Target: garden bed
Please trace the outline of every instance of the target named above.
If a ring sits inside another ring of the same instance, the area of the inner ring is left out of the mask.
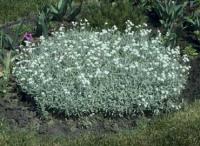
[[[163,40],[167,42],[169,38],[165,37],[166,26],[159,22],[158,26],[153,26],[153,33],[149,34],[150,38],[146,39],[145,33],[149,31],[137,28],[144,27],[148,28],[152,27],[150,23],[138,26],[128,23],[135,28],[128,30],[123,33],[125,26],[125,20],[128,16],[138,24],[147,22],[146,14],[142,11],[137,13],[138,17],[132,12],[132,8],[126,3],[121,4],[117,3],[93,3],[85,7],[81,17],[87,16],[92,23],[91,28],[83,29],[82,21],[78,21],[78,30],[67,29],[65,33],[63,25],[72,28],[75,22],[70,23],[62,20],[57,14],[53,12],[45,14],[50,21],[46,24],[47,30],[41,24],[41,12],[39,17],[32,16],[23,22],[22,29],[19,33],[18,30],[19,24],[22,20],[12,22],[0,27],[7,33],[14,37],[15,33],[19,36],[19,40],[14,47],[20,44],[24,45],[20,51],[21,53],[14,63],[7,66],[8,72],[7,84],[4,86],[6,90],[0,91],[5,96],[0,99],[0,117],[7,123],[9,128],[18,130],[33,131],[38,135],[45,136],[78,138],[88,134],[96,135],[100,138],[108,134],[117,134],[126,131],[134,133],[141,125],[145,127],[152,122],[157,114],[163,117],[167,117],[179,109],[185,108],[185,104],[191,103],[200,98],[200,56],[197,56],[199,49],[199,39],[193,30],[189,30],[179,29],[183,31],[179,34],[177,30],[181,25],[173,25],[185,18],[183,14],[171,21],[172,30],[178,34],[175,38],[177,44],[181,46],[181,50],[180,55],[170,41],[172,47],[175,51],[166,48],[157,37],[153,40],[159,28],[163,34]],[[35,43],[33,46],[25,47],[24,31],[30,35],[31,41]],[[188,57],[184,59],[183,54],[189,55],[191,68],[187,79],[189,65],[180,63],[187,63]],[[0,82],[5,73],[0,63]],[[136,3],[134,11],[141,8]],[[112,25],[116,23],[119,27],[119,31]],[[44,34],[46,30],[46,38],[38,36]],[[41,31],[32,33],[35,28]],[[167,137],[166,133],[161,132],[163,136]],[[126,9],[121,15],[121,9]],[[99,9],[94,13],[93,8]],[[141,30],[142,34],[135,34]],[[162,10],[157,10],[158,12],[162,14]],[[136,61],[141,67],[135,65]],[[122,16],[118,21],[118,15]],[[11,48],[5,48],[9,52]],[[144,70],[150,68],[150,72]],[[108,18],[105,14],[113,17]],[[156,61],[158,65],[153,66]],[[59,26],[63,27],[58,31]],[[112,9],[108,14],[108,9]],[[108,21],[104,25],[104,20]],[[30,64],[35,61],[35,65]],[[151,69],[151,65],[156,68]],[[182,98],[185,102],[180,102]],[[173,39],[174,32],[171,36]],[[86,24],[89,20],[85,20]],[[159,56],[164,59],[157,58]],[[106,59],[110,57],[110,61]],[[96,67],[93,63],[97,63]],[[141,80],[137,83],[137,79]]]
[[[114,133],[121,131],[133,129],[137,127],[138,122],[139,118],[126,119],[128,118],[106,118],[102,116],[83,117],[76,119],[64,119],[66,118],[50,115],[47,119],[43,119],[38,115],[34,106],[34,102],[29,99],[31,98],[26,95],[22,96],[22,94],[16,94],[16,85],[15,88],[11,90],[15,91],[9,95],[5,98],[0,98],[0,109],[1,117],[7,121],[11,127],[26,129],[33,129],[37,131],[37,133],[44,135],[56,135],[59,133],[66,136],[76,136],[82,134],[86,132],[90,133],[92,132],[97,134]],[[181,96],[182,97],[191,102],[200,98],[199,95],[200,80],[196,80],[200,77],[199,72],[199,67],[200,61],[199,57],[192,61],[191,65],[192,67],[187,85]]]

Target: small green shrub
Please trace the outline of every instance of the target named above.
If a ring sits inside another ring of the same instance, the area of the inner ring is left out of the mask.
[[[8,84],[10,79],[11,73],[11,65],[12,53],[13,52],[2,49],[0,49],[0,97],[4,97],[8,91]]]
[[[188,56],[193,58],[194,57],[198,56],[198,53],[196,49],[194,49],[191,45],[186,47],[185,48],[183,51],[183,53],[188,55]]]
[[[157,113],[161,111],[168,111],[179,108],[178,96],[186,81],[189,67],[187,64],[188,59],[185,55],[182,60],[180,56],[178,48],[165,47],[161,40],[161,36],[154,38],[149,38],[150,30],[145,29],[141,29],[135,32],[131,31],[133,24],[127,20],[127,27],[124,33],[120,33],[115,25],[110,29],[104,29],[100,32],[90,31],[84,29],[84,24],[81,24],[81,30],[75,29],[71,29],[64,33],[63,31],[54,33],[54,37],[47,39],[42,39],[40,44],[37,46],[30,45],[28,48],[24,48],[22,53],[19,57],[20,61],[16,62],[14,69],[14,74],[18,83],[24,91],[33,96],[43,113],[50,111],[58,113],[63,113],[67,116],[77,116],[94,113],[101,113],[114,116],[131,115],[135,113],[140,113],[146,111]]]
[[[82,14],[81,18],[84,19],[86,18],[88,20],[92,27],[97,28],[104,28],[110,26],[116,25],[117,26],[119,30],[124,30],[126,26],[125,25],[126,20],[130,20],[130,21],[134,22],[134,24],[138,25],[143,23],[146,22],[146,17],[141,9],[142,8],[134,7],[132,6],[132,2],[131,2],[128,0],[116,0],[113,2],[112,2],[108,0],[103,0],[99,1],[93,1],[86,3],[88,4],[83,5]],[[103,25],[107,22],[107,26]]]

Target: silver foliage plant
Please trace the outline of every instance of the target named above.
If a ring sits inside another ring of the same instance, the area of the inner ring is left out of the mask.
[[[136,31],[132,31],[133,23],[127,20],[127,27],[124,33],[119,32],[115,26],[109,29],[105,29],[99,32],[86,29],[82,24],[80,29],[74,28],[64,31],[62,28],[60,31],[53,33],[53,37],[45,39],[42,36],[40,45],[30,44],[19,54],[19,61],[16,62],[13,72],[19,85],[29,94],[33,96],[35,100],[42,112],[49,111],[57,113],[63,113],[67,116],[77,116],[100,113],[119,116],[128,115],[132,115],[146,111],[150,111],[156,114],[162,111],[167,111],[179,109],[180,107],[179,95],[186,82],[190,66],[188,65],[189,59],[185,56],[181,57],[178,47],[174,48],[167,47],[163,45],[160,33],[157,37],[150,37],[151,31],[145,28],[146,25],[142,26],[135,26],[141,28]]]

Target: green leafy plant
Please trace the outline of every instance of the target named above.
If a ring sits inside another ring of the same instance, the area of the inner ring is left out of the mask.
[[[60,0],[56,6],[52,4],[53,5],[47,5],[43,7],[39,14],[37,18],[36,35],[48,37],[49,23],[51,21],[61,21],[65,20],[69,22],[75,20],[76,16],[80,13],[83,1],[81,1],[81,4],[76,8],[72,9],[72,1],[74,0]]]
[[[47,39],[41,38],[41,44],[35,47],[31,45],[27,48],[24,48],[22,52],[19,56],[21,59],[15,63],[13,71],[17,83],[21,86],[22,90],[33,96],[43,115],[46,111],[63,114],[66,116],[80,116],[90,114],[96,114],[100,113],[111,116],[115,116],[134,115],[140,113],[146,113],[157,114],[161,112],[167,112],[180,108],[179,94],[184,87],[186,82],[189,68],[187,56],[180,57],[179,48],[173,48],[164,46],[160,36],[154,38],[150,38],[150,30],[140,28],[138,31],[132,32],[133,23],[129,21],[126,24],[127,26],[124,33],[121,33],[116,26],[100,31],[95,31],[85,30],[81,24],[81,29],[71,29],[66,32],[60,31],[52,34],[55,36]]]
[[[162,1],[156,0],[156,5],[155,7],[160,17],[160,21],[164,28],[165,28],[166,32],[170,31],[170,32],[174,30],[174,26],[175,28],[178,24],[178,20],[183,17],[184,8],[186,7],[187,3],[186,1],[184,4],[177,4],[175,1],[171,0],[166,0]]]
[[[188,56],[193,58],[194,57],[198,56],[198,53],[196,49],[194,49],[191,45],[186,47],[185,48],[183,51],[183,53],[188,55]]]
[[[139,0],[138,5],[141,7],[146,7],[144,8],[147,13],[153,13],[153,15],[157,16],[158,21],[159,21],[160,21],[161,25],[165,28],[165,33],[170,31],[174,29],[173,28],[177,26],[180,20],[184,19],[183,18],[186,7],[188,4],[188,2],[186,1],[182,1],[164,0]],[[157,21],[157,20],[153,20],[156,21]]]
[[[52,20],[56,20],[59,21],[63,20],[63,18],[68,21],[70,21],[74,20],[76,16],[80,13],[83,1],[84,0],[82,0],[80,5],[78,5],[80,6],[74,9],[72,9],[72,1],[74,0],[60,0],[57,6],[53,5],[50,5],[50,11],[52,16]]]
[[[50,7],[52,15],[53,13],[53,18],[51,19],[57,20],[61,20],[62,19],[65,14],[66,16],[67,9],[70,8],[71,8],[71,6],[72,0],[60,0],[57,5],[58,6],[52,5]]]
[[[0,48],[9,48],[13,49],[14,45],[13,44],[13,39],[7,34],[2,31],[0,33],[1,33],[0,36],[0,42],[1,40],[0,44]]]
[[[4,97],[5,94],[7,93],[9,80],[10,80],[11,70],[11,64],[12,56],[12,52],[13,51],[9,50],[0,49],[0,75],[1,73],[0,80],[0,95]]]
[[[195,14],[195,12],[193,15],[185,17],[184,19],[186,24],[187,24],[186,27],[187,27],[191,30],[193,31],[197,31],[200,30],[200,15],[199,17],[200,12],[199,14]]]
[[[48,37],[48,24],[50,20],[48,17],[49,13],[49,11],[48,7],[44,7],[42,11],[40,12],[39,13],[38,18],[37,16],[36,27],[36,32],[35,30],[36,35],[40,36],[43,35],[44,37]]]
[[[0,48],[10,49],[13,50],[20,44],[19,33],[22,27],[23,23],[23,21],[22,21],[17,28],[14,36],[12,37],[7,33],[4,32],[4,30],[0,30]]]
[[[4,97],[4,96],[7,92],[8,83],[10,78],[11,72],[11,66],[12,52],[11,50],[7,50],[4,48],[2,47],[8,47],[6,46],[10,47],[9,46],[13,47],[12,40],[9,36],[4,34],[6,36],[1,36],[0,42],[1,46],[0,51],[0,96],[3,97]]]
[[[156,18],[160,21],[162,33],[165,35],[165,40],[168,45],[176,46],[181,34],[183,34],[184,27],[183,25],[184,11],[188,3],[187,2],[181,3],[171,0],[165,0],[159,1],[161,0],[157,0],[152,3],[151,11],[154,11],[155,15],[157,15],[158,18]]]
[[[2,30],[0,32],[0,95],[3,96],[7,93],[8,87],[9,82],[10,80],[12,65],[12,61],[14,53],[13,53],[19,44],[20,43],[19,34],[21,28],[23,23],[23,20],[22,22],[17,29],[15,34],[13,38]]]

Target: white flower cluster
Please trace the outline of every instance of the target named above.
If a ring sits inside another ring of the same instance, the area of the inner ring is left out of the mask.
[[[100,32],[86,30],[81,26],[82,29],[71,29],[66,32],[61,31],[53,33],[54,37],[47,39],[41,38],[41,44],[37,45],[30,45],[22,50],[24,51],[19,55],[19,60],[15,65],[13,72],[18,82],[25,91],[34,96],[38,104],[48,111],[63,112],[67,116],[88,114],[101,112],[107,114],[121,115],[126,114],[131,114],[148,110],[156,112],[167,109],[175,109],[179,108],[178,97],[186,82],[189,68],[187,56],[180,57],[179,48],[175,48],[165,47],[162,43],[160,36],[153,38],[149,38],[150,30],[140,28],[138,31],[133,32],[131,28],[134,25],[129,21],[127,21],[127,28],[124,33],[120,33],[114,25],[111,29],[103,30]]]

